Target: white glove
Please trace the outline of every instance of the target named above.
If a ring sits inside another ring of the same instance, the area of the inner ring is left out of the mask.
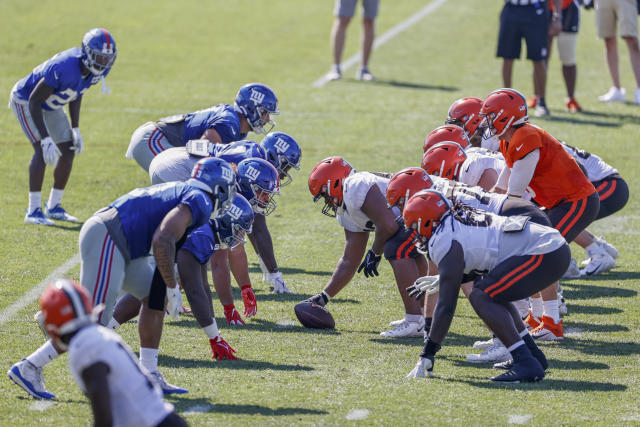
[[[423,292],[429,295],[436,293],[439,289],[439,275],[434,276],[424,276],[417,279],[414,283],[415,286],[419,288]]]
[[[427,358],[423,358],[421,357],[418,361],[413,369],[407,376],[407,378],[424,378],[427,371],[428,371],[428,375],[431,377],[433,376],[433,372],[428,370],[433,367],[431,360]]]
[[[262,277],[263,282],[265,282],[269,283],[269,272],[266,266],[260,256],[258,256],[259,264],[261,270],[263,274],[263,279]]]
[[[285,283],[281,272],[276,272],[274,273],[267,273],[268,277],[268,282],[274,287],[273,292],[276,293],[292,293],[287,287]]]
[[[77,155],[80,155],[83,149],[83,141],[79,128],[76,127],[72,129],[73,141],[73,147],[70,149],[75,151]]]
[[[44,160],[47,165],[56,165],[59,157],[62,155],[56,144],[49,135],[41,140],[41,144]]]
[[[167,303],[166,310],[169,316],[176,320],[179,316],[179,311],[182,306],[182,295],[178,286],[172,288],[167,287]]]

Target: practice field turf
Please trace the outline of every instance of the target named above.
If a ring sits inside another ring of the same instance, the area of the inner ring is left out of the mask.
[[[276,424],[489,425],[519,424],[550,425],[627,425],[640,423],[640,328],[639,209],[640,107],[629,104],[602,105],[596,98],[610,87],[601,41],[596,39],[593,11],[584,11],[579,41],[577,97],[585,111],[579,114],[564,113],[564,87],[555,48],[550,64],[547,97],[552,117],[532,120],[559,138],[599,155],[619,170],[631,187],[631,199],[623,211],[590,227],[621,251],[614,270],[598,277],[563,282],[569,313],[564,319],[565,341],[541,344],[551,364],[544,381],[532,385],[498,385],[487,380],[495,372],[487,365],[471,365],[464,360],[474,341],[488,335],[467,301],[460,299],[456,318],[436,360],[434,379],[406,380],[422,348],[422,339],[384,339],[378,333],[404,314],[389,264],[383,261],[375,280],[359,275],[327,306],[336,319],[336,330],[325,332],[304,329],[297,323],[292,306],[322,289],[342,252],[344,238],[341,228],[312,202],[306,183],[310,169],[325,156],[342,155],[358,170],[391,171],[420,164],[424,135],[444,121],[450,102],[463,96],[484,96],[501,85],[501,63],[494,57],[501,1],[449,0],[375,50],[370,66],[378,81],[367,84],[354,80],[355,67],[344,71],[344,80],[316,88],[311,85],[327,71],[331,62],[329,43],[332,1],[149,1],[38,1],[4,0],[0,3],[0,93],[7,97],[14,83],[52,54],[78,44],[90,27],[106,26],[116,38],[119,56],[107,81],[113,94],[102,96],[99,85],[86,93],[80,120],[86,148],[76,162],[64,199],[65,209],[83,219],[133,188],[149,185],[147,175],[124,155],[132,132],[142,123],[175,113],[192,111],[217,103],[231,103],[239,86],[252,80],[267,83],[275,90],[281,103],[277,129],[292,134],[304,148],[302,166],[278,200],[278,210],[268,218],[278,260],[292,295],[274,295],[262,281],[253,251],[248,249],[258,303],[258,315],[242,327],[227,327],[219,301],[213,301],[223,336],[238,351],[239,361],[213,362],[206,338],[191,315],[167,321],[161,346],[160,368],[170,382],[190,389],[189,394],[168,399],[191,424],[257,425]],[[10,109],[0,115],[0,230],[0,368],[5,370],[42,344],[42,335],[31,318],[38,307],[34,298],[14,315],[13,308],[28,291],[76,254],[79,225],[62,224],[49,228],[22,224],[27,201],[27,165],[32,151]],[[48,389],[58,397],[54,402],[35,401],[5,377],[0,382],[0,426],[88,425],[92,408],[75,385],[67,369],[68,358],[64,355],[44,369]],[[430,4],[420,0],[382,1],[376,28],[379,36]],[[514,86],[528,95],[532,93],[531,64],[520,60],[514,71]],[[349,29],[345,59],[358,52],[361,26],[357,18]],[[630,94],[634,88],[626,47],[620,44],[622,82]],[[136,324],[125,324],[119,331],[136,351],[139,347]],[[46,200],[52,180],[48,169],[42,198]],[[572,244],[575,258],[582,261],[584,252]],[[66,274],[78,279],[78,264]],[[241,308],[240,292],[235,291],[236,303]]]

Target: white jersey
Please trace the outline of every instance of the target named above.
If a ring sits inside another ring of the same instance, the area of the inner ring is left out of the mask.
[[[356,232],[368,232],[375,231],[375,226],[368,216],[361,209],[367,195],[372,186],[377,185],[384,197],[390,179],[373,174],[369,172],[355,172],[343,181],[343,203],[341,207],[337,209],[336,216],[338,223],[344,228],[349,231]],[[395,206],[392,210],[396,216],[400,215],[399,209]]]
[[[110,369],[107,377],[109,389],[114,426],[144,427],[157,425],[173,411],[173,405],[164,401],[162,391],[145,370],[139,364],[137,359],[131,350],[118,334],[102,326],[95,324],[83,328],[71,339],[69,347],[69,360],[70,370],[76,382],[83,392],[87,392],[81,375],[85,369],[99,362],[106,364]]]
[[[609,165],[596,155],[569,145],[561,141],[563,147],[577,162],[583,166],[587,173],[587,177],[590,182],[597,182],[611,175],[619,173],[616,169]]]
[[[489,131],[488,129],[483,133],[481,143],[481,147],[486,148],[492,151],[500,151],[500,140],[499,138],[495,136],[491,136]]]
[[[445,218],[429,240],[428,249],[429,256],[438,265],[449,251],[453,240],[457,241],[462,247],[464,258],[464,273],[490,271],[503,261],[513,256],[546,254],[560,248],[566,241],[557,230],[528,221],[524,222],[527,217],[518,216],[504,217],[485,212],[474,211],[470,214],[479,225],[466,225],[449,215]]]
[[[149,173],[152,185],[168,182],[179,181],[185,181],[190,178],[194,165],[203,158],[188,154],[186,147],[174,147],[163,151],[154,157],[149,167]]]
[[[459,202],[467,206],[489,212],[499,214],[504,203],[508,197],[506,194],[501,194],[488,192],[477,186],[473,187],[443,178],[432,176],[431,178],[434,183],[433,189],[443,193],[452,203]]]
[[[489,150],[485,148],[477,147],[470,147],[465,152],[467,157],[460,170],[459,181],[470,186],[477,186],[483,173],[488,169],[493,169],[499,177],[502,170],[506,167],[506,163],[501,153]]]

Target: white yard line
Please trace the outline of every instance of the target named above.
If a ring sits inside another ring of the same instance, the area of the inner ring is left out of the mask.
[[[31,289],[12,304],[0,312],[0,326],[10,320],[22,309],[40,297],[40,296],[47,284],[65,275],[69,271],[80,263],[80,255],[77,253],[56,269],[37,285]]]
[[[426,6],[406,19],[390,29],[374,40],[373,51],[377,50],[381,46],[395,37],[399,34],[418,22],[426,16],[444,4],[448,0],[434,0]],[[359,50],[357,53],[350,57],[340,65],[343,72],[350,68],[358,62],[361,56],[361,52]],[[311,87],[322,87],[329,81],[325,74],[313,83]]]

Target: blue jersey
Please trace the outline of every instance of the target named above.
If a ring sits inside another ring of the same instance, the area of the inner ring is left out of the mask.
[[[251,141],[237,141],[229,144],[216,144],[213,146],[212,157],[220,158],[230,163],[238,164],[241,161],[248,158],[257,157],[266,160],[266,154],[263,148],[258,143]]]
[[[40,80],[44,78],[46,84],[55,90],[41,106],[46,110],[53,110],[58,109],[78,98],[91,86],[95,84],[100,80],[100,76],[95,76],[90,73],[83,79],[82,74],[82,50],[78,46],[61,52],[34,68],[32,72],[17,83],[16,92],[18,98],[27,101],[33,90]],[[108,69],[103,76],[108,75]]]
[[[213,210],[213,205],[208,194],[204,191],[181,182],[170,182],[149,187],[136,189],[120,197],[109,205],[117,209],[124,234],[127,242],[130,258],[135,259],[147,255],[150,251],[153,234],[169,211],[180,204],[185,204],[190,208],[193,219],[193,223],[186,231],[192,230],[206,224]]]
[[[209,222],[191,232],[182,246],[181,249],[189,251],[198,261],[201,264],[205,264],[216,251],[219,247],[210,224]]]
[[[190,140],[195,139],[200,139],[206,130],[213,128],[220,135],[222,143],[228,143],[244,139],[248,135],[245,133],[240,133],[240,120],[233,106],[226,104],[220,104],[209,108],[185,115],[184,119],[183,146]]]

